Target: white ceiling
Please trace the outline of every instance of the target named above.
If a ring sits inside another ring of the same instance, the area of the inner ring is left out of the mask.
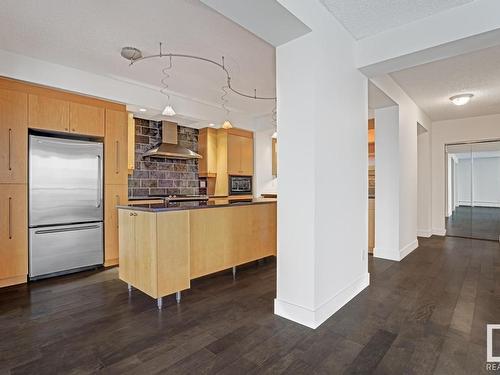
[[[344,26],[356,39],[360,39],[424,18],[457,6],[472,2],[474,0],[320,0],[326,7]]]
[[[431,119],[435,121],[494,114],[500,113],[500,46],[458,56],[422,65],[390,74],[402,88]],[[470,93],[475,94],[471,101],[463,106],[454,106],[448,98],[458,93]]]
[[[129,68],[127,61],[120,56],[122,46],[134,46],[149,54],[158,52],[158,42],[164,42],[164,52],[193,54],[217,60],[224,56],[232,75],[232,85],[240,90],[252,93],[255,87],[259,96],[275,96],[275,48],[197,0],[89,0],[85,1],[79,0],[3,0],[0,15],[0,49],[80,69],[85,71],[137,82],[141,84],[160,87],[161,69],[168,64],[166,60],[145,61]],[[201,102],[220,105],[222,92],[221,88],[225,83],[225,77],[222,71],[213,66],[201,62],[185,60],[174,60],[168,84],[172,92]],[[229,94],[227,106],[235,111],[259,115],[272,112],[274,101],[256,101]],[[146,105],[148,103],[128,103]]]

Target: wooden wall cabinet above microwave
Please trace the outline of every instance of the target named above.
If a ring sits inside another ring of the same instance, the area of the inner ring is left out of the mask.
[[[105,120],[104,108],[95,106],[72,102],[57,98],[42,95],[30,94],[29,97],[28,120],[30,128],[63,132],[100,137],[104,137],[104,118]]]
[[[231,130],[228,132],[227,145],[228,175],[236,175],[249,176],[253,175],[253,132],[244,131],[239,129]]]

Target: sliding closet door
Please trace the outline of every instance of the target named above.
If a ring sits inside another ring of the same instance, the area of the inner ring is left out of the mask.
[[[485,142],[483,143],[476,143],[471,145],[472,155],[472,195],[471,218],[471,234],[473,238],[498,241],[500,236],[500,142]]]
[[[445,158],[447,174],[446,183],[446,213],[445,217],[446,229],[446,235],[451,236],[471,238],[472,234],[472,171],[473,167],[472,150],[470,144],[460,144],[458,145],[446,145],[446,151]]]

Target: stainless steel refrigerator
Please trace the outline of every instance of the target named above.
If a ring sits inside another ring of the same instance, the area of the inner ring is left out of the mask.
[[[67,273],[103,264],[103,143],[30,134],[29,139],[29,275],[31,279]]]

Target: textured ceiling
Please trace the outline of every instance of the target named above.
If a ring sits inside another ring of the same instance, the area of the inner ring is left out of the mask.
[[[421,19],[451,8],[472,2],[474,0],[320,0],[326,7],[344,26],[356,39],[360,39],[375,34],[385,31],[389,29]]]
[[[394,79],[427,115],[434,121],[495,114],[500,113],[500,46],[422,65],[390,74]],[[474,96],[471,101],[463,106],[454,106],[449,99],[453,95],[471,92]]]
[[[255,87],[259,94],[263,96],[275,96],[275,48],[197,0],[43,0],[3,0],[1,4],[0,21],[0,48],[20,54],[98,74],[118,77],[148,85],[160,86],[161,70],[167,63],[166,59],[145,61],[132,67],[120,55],[121,47],[130,45],[141,49],[145,54],[158,53],[158,42],[164,42],[164,52],[172,52],[199,55],[220,61],[222,56],[233,75],[232,86],[252,94]],[[220,105],[225,76],[222,71],[209,64],[186,60],[175,60],[168,81],[170,91],[204,102]],[[267,102],[244,99],[229,93],[227,106],[241,112],[256,114],[270,113],[274,105],[272,101]]]

